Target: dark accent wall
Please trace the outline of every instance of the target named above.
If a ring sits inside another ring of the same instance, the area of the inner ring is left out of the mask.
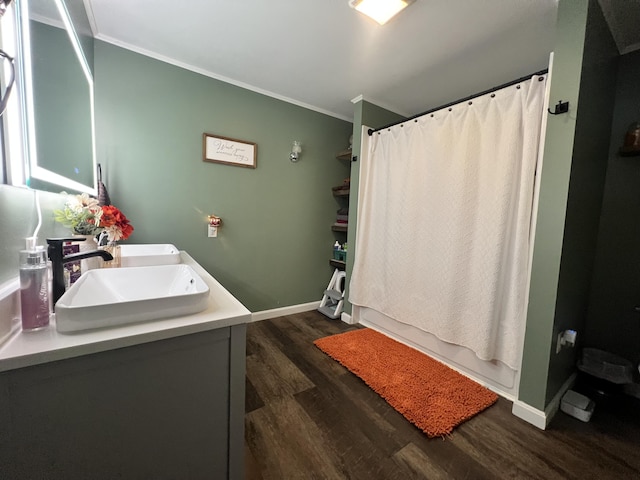
[[[599,348],[622,356],[636,363],[640,360],[640,314],[633,308],[640,304],[640,157],[622,157],[618,152],[623,143],[625,134],[631,123],[640,121],[640,50],[620,57],[617,88],[608,159],[608,165],[593,278],[584,345]]]
[[[598,2],[590,0],[588,10],[580,88],[567,205],[557,297],[546,400],[547,405],[574,371],[579,349],[564,349],[556,354],[557,334],[567,329],[573,329],[579,332],[580,338],[584,334],[587,314],[605,180],[615,97],[618,58],[618,51]]]
[[[577,119],[580,114],[578,104],[589,0],[560,0],[558,7],[557,33],[550,87],[550,104],[561,100],[570,102],[569,114],[547,116],[542,168],[539,180],[540,188],[534,244],[529,299],[519,391],[519,400],[538,410],[545,410],[546,404],[548,379],[550,374],[550,352],[554,344],[555,314],[558,297],[559,276],[564,234],[574,140]]]

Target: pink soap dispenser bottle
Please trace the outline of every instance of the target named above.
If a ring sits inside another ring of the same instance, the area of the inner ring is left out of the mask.
[[[35,247],[35,238],[27,238],[27,249],[20,252],[20,265],[19,269],[22,330],[28,331],[40,329],[49,325],[50,319],[49,294],[49,281],[47,259],[47,255],[44,247]]]

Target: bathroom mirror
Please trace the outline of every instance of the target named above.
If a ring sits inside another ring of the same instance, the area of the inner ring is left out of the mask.
[[[25,111],[26,134],[24,149],[27,153],[26,183],[33,188],[57,192],[65,189],[96,194],[96,172],[93,97],[93,39],[83,0],[18,0],[22,49],[21,67],[22,77],[23,107]]]

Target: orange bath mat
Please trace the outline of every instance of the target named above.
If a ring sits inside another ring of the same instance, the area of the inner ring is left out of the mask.
[[[445,365],[416,350],[398,342],[372,329],[364,328],[319,339],[314,342],[316,346],[360,378],[395,409],[430,437],[442,436],[448,434],[457,426],[490,406],[497,401],[498,395]]]

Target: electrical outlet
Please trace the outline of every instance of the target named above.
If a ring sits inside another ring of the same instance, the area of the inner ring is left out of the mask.
[[[217,237],[217,232],[218,228],[217,226],[209,225],[208,226],[208,236],[209,238],[213,238]]]

